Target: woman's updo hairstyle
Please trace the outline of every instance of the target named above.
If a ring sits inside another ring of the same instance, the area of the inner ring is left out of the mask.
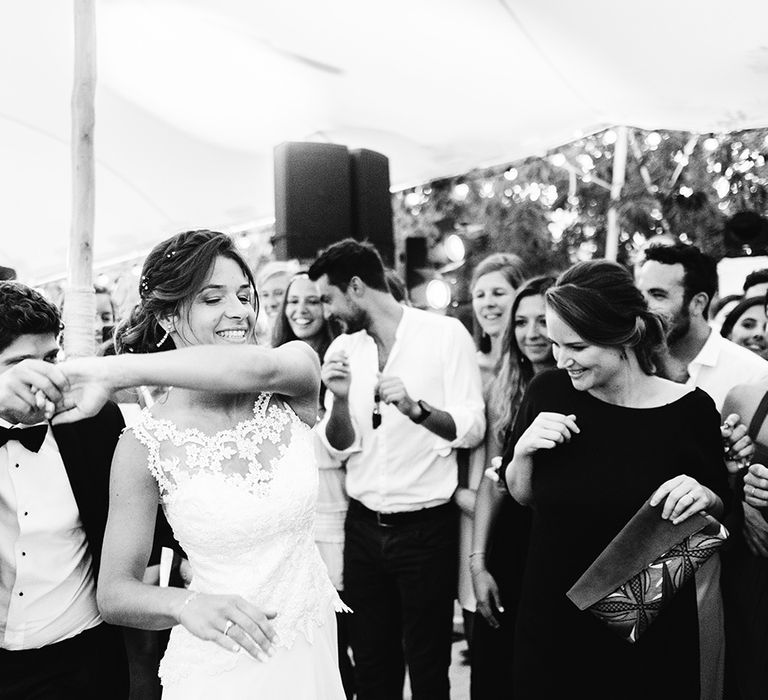
[[[546,303],[560,318],[586,341],[592,344],[607,347],[629,347],[633,349],[642,370],[647,374],[656,374],[666,347],[665,330],[661,318],[649,310],[642,294],[636,286],[630,273],[620,264],[605,260],[593,260],[575,264],[559,276],[555,285],[545,292]]]
[[[215,260],[220,256],[231,259],[237,263],[247,278],[253,291],[254,307],[258,314],[258,300],[254,278],[248,265],[236,248],[231,237],[224,233],[207,230],[195,230],[180,233],[156,245],[148,255],[144,263],[139,283],[140,300],[127,319],[115,331],[115,346],[118,353],[126,352],[147,353],[174,349],[174,344],[157,320],[180,314],[201,287],[210,273]]]

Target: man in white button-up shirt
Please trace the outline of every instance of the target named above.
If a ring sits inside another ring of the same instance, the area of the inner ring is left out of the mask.
[[[55,401],[67,383],[54,364],[59,350],[57,340],[61,325],[58,309],[39,294],[19,283],[1,282],[0,287],[0,697],[6,700],[34,698],[127,698],[128,676],[121,631],[103,624],[96,605],[95,586],[106,515],[110,459],[124,422],[117,407],[110,403],[95,417],[68,425],[50,428],[34,396],[38,389]]]
[[[711,396],[720,411],[726,395],[735,385],[762,382],[768,379],[768,363],[756,354],[722,337],[708,323],[709,304],[718,287],[717,263],[695,246],[684,244],[649,246],[637,275],[637,286],[643,293],[651,310],[660,314],[668,322],[667,339],[669,347],[671,379],[701,388]],[[738,665],[743,664],[746,670],[760,667],[759,654],[750,660],[746,654],[726,657],[730,646],[728,639],[731,633],[743,637],[743,629],[754,628],[751,620],[739,621],[737,610],[752,608],[729,603],[729,581],[751,575],[751,568],[744,574],[733,556],[722,553],[723,570],[722,574],[726,628],[726,650],[703,644],[700,649],[702,676],[702,700],[721,698],[724,680],[727,684],[740,675]],[[720,579],[720,557],[714,556],[696,574],[698,600],[720,596],[720,589],[711,583]],[[750,515],[751,506],[741,503],[735,520],[733,513],[727,522],[732,542],[742,537],[741,514]],[[762,538],[768,534],[768,527],[755,510],[745,521],[743,528]],[[700,625],[723,625],[723,619],[700,620]],[[738,425],[739,434],[746,432],[744,426]],[[727,417],[734,425],[738,416]],[[710,605],[701,609],[719,609]]]
[[[471,335],[458,320],[400,305],[389,292],[381,259],[373,246],[348,239],[328,247],[310,268],[309,276],[317,281],[327,316],[341,322],[348,332],[335,340],[326,354],[323,372],[328,408],[320,433],[331,455],[347,461],[347,490],[351,498],[345,528],[344,580],[346,600],[354,612],[350,620],[359,698],[402,698],[405,664],[409,669],[413,698],[448,699],[451,634],[457,572],[457,512],[451,499],[457,486],[456,447],[473,447],[483,439],[485,424],[480,374]]]

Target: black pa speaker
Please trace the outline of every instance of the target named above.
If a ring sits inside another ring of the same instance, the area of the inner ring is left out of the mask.
[[[350,159],[348,149],[342,145],[307,142],[285,142],[274,148],[275,218],[275,231],[273,247],[276,258],[282,260],[295,258],[301,261],[309,261],[315,258],[321,249],[341,239],[352,236],[350,211],[351,199]]]
[[[380,153],[366,149],[352,149],[350,153],[350,166],[352,201],[351,215],[352,221],[352,235],[356,240],[367,241],[375,246],[387,266],[393,269],[395,252],[392,208],[390,190],[389,163],[388,158]]]
[[[768,219],[754,211],[747,210],[736,213],[726,221],[723,233],[727,257],[740,257],[748,254],[755,255],[765,255],[768,251]],[[748,253],[744,248],[748,248]]]
[[[426,238],[417,236],[410,236],[405,238],[405,269],[406,285],[409,290],[422,281],[420,273],[420,270],[427,268],[427,242]]]

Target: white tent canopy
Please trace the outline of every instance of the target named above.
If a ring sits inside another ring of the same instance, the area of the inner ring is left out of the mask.
[[[141,253],[165,236],[190,227],[236,227],[271,218],[273,211],[273,147],[282,141],[326,141],[375,150],[388,155],[393,189],[535,154],[588,132],[614,124],[705,132],[768,126],[768,4],[761,0],[645,2],[530,0],[294,0],[97,0],[98,80],[96,111],[96,264]],[[4,230],[0,238],[0,264],[17,268],[22,279],[35,283],[64,273],[71,215],[70,122],[73,52],[72,4],[63,0],[23,0],[0,8],[0,185]]]

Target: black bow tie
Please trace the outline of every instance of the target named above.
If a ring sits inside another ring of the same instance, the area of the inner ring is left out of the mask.
[[[0,427],[0,448],[10,440],[17,440],[28,450],[37,453],[44,442],[48,427],[47,423],[26,428],[4,428]]]

